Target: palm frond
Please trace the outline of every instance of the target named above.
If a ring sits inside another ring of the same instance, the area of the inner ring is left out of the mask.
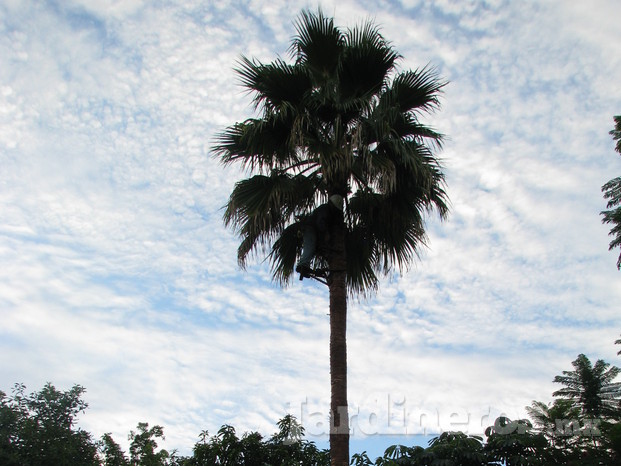
[[[621,205],[621,177],[617,177],[609,181],[602,186],[602,191],[604,194],[604,198],[608,199],[607,208],[609,209],[619,205]]]
[[[273,245],[270,253],[268,257],[270,261],[274,279],[282,285],[288,284],[295,269],[296,260],[301,249],[301,237],[302,227],[299,222],[294,222],[282,231],[280,235]]]
[[[317,81],[323,81],[333,76],[338,66],[344,42],[343,35],[339,29],[334,25],[334,20],[324,16],[321,10],[316,13],[304,10],[295,25],[297,34],[292,41],[290,51],[295,58],[297,64],[302,64],[310,70]]]
[[[363,189],[377,189],[383,192],[387,192],[390,188],[386,185],[392,183],[396,180],[396,166],[392,158],[387,155],[385,151],[381,150],[377,150],[377,147],[373,149],[367,146],[359,147],[358,153],[354,160],[352,168],[352,177],[354,182]],[[383,180],[390,180],[387,184]]]
[[[299,136],[296,132],[297,124],[295,120],[283,115],[272,114],[268,117],[261,119],[249,119],[244,122],[233,125],[215,137],[216,143],[212,149],[213,154],[218,157],[223,164],[241,163],[243,167],[252,171],[257,170],[262,173],[267,173],[274,169],[283,170],[293,167],[300,169],[319,164],[317,160],[307,156],[302,157],[297,145]]]
[[[371,22],[367,22],[362,25],[348,30],[345,36],[345,47],[339,70],[339,81],[341,97],[347,99],[363,97],[368,102],[373,95],[378,93],[386,83],[389,73],[394,69],[395,63],[400,56],[383,37],[376,26]]]
[[[534,401],[530,406],[525,407],[527,414],[534,420],[536,424],[542,426],[546,426],[550,422],[549,411],[549,405],[538,401]]]
[[[366,179],[377,187],[379,192],[394,195],[398,194],[407,197],[410,201],[415,202],[424,207],[427,212],[437,210],[442,219],[448,214],[448,198],[445,188],[445,182],[440,161],[433,154],[427,146],[418,142],[394,138],[378,145],[376,150],[371,152],[368,157]]]
[[[242,85],[255,95],[254,100],[256,106],[262,105],[272,110],[293,111],[302,104],[305,97],[312,89],[312,82],[305,67],[297,65],[290,65],[279,59],[269,64],[262,64],[242,56],[239,63],[239,67],[235,70],[241,78]]]
[[[333,150],[323,150],[320,154],[320,161],[323,174],[327,183],[331,190],[344,191],[347,185],[354,161],[353,153],[345,149],[337,151]]]
[[[397,106],[401,112],[428,112],[436,109],[439,105],[439,96],[447,82],[439,79],[437,71],[433,68],[425,67],[421,69],[405,71],[397,75],[392,82],[389,88],[384,92],[380,98],[379,107],[387,106],[390,107]]]
[[[613,136],[613,140],[617,141],[616,142],[615,150],[620,154],[621,154],[621,115],[616,115],[618,116],[614,116],[615,128],[608,133]]]
[[[604,198],[608,200],[607,204],[607,208],[613,210],[602,211],[603,218],[602,221],[605,224],[612,223],[614,226],[608,234],[614,238],[609,244],[609,251],[616,247],[621,247],[621,177],[617,177],[603,185],[602,190],[604,193]],[[614,116],[615,128],[609,132],[616,142],[615,150],[621,155],[621,115]],[[617,260],[617,268],[621,271],[621,253]]]
[[[406,269],[408,265],[418,254],[419,248],[427,243],[422,215],[418,206],[398,196],[389,196],[367,191],[359,191],[349,200],[350,210],[354,225],[364,230],[372,250],[368,256],[371,260],[372,266],[382,272],[387,274],[395,266],[402,270]]]
[[[225,210],[224,217],[225,225],[234,227],[242,238],[242,242],[238,250],[238,260],[241,266],[244,266],[248,254],[260,246],[264,247],[279,234],[294,215],[307,210],[314,204],[316,181],[309,177],[301,175],[294,176],[284,173],[274,172],[270,176],[262,175],[257,175],[239,182],[234,187]]]
[[[395,264],[400,271],[407,269],[409,265],[419,254],[420,247],[427,245],[427,238],[424,227],[424,222],[420,211],[416,208],[402,209],[397,210],[394,197],[382,203],[380,219],[373,227],[373,233],[377,240],[381,268],[386,271],[390,271]],[[395,220],[394,215],[400,211],[401,218]]]
[[[609,389],[612,388],[616,389],[617,387],[621,386],[621,383],[617,384],[614,384],[613,381],[621,373],[621,369],[615,366],[612,366],[608,363],[602,360],[597,360],[593,367],[593,373],[596,378],[600,380],[602,385]]]
[[[347,273],[348,287],[352,293],[357,294],[363,293],[377,289],[378,283],[378,279],[373,268],[374,261],[373,256],[374,249],[372,243],[372,239],[369,235],[367,229],[362,225],[356,225],[348,231],[346,239],[346,253],[348,258],[347,265]]]
[[[430,144],[437,149],[441,149],[443,144],[444,136],[443,134],[436,131],[432,128],[421,124],[407,113],[400,118],[396,118],[393,123],[392,128],[393,137],[397,137],[409,140],[413,140],[421,144]]]
[[[616,208],[599,213],[603,216],[602,221],[605,224],[612,224],[613,226],[608,235],[614,237],[609,244],[609,250],[612,250],[617,247],[621,247],[621,207]],[[617,263],[617,268],[621,270],[621,255],[620,253]]]

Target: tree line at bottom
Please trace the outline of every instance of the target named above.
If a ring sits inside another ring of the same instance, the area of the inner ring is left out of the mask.
[[[0,464],[4,466],[83,466],[329,466],[330,460],[329,451],[318,447],[304,438],[304,427],[290,414],[277,422],[278,432],[267,438],[255,431],[238,436],[233,426],[223,425],[214,436],[202,431],[190,457],[158,448],[158,442],[164,439],[164,427],[141,422],[129,435],[129,451],[125,452],[109,433],[98,439],[76,426],[77,416],[89,407],[82,397],[86,390],[78,384],[66,391],[58,390],[49,382],[40,391],[27,394],[24,384],[15,384],[11,396],[0,390]],[[444,432],[430,441],[428,447],[397,445],[389,446],[382,456],[373,460],[364,452],[354,454],[351,459],[352,466],[378,466],[409,465],[413,466],[562,465],[621,465],[621,383],[615,381],[621,370],[602,360],[593,363],[582,353],[572,363],[573,369],[555,377],[553,381],[563,386],[552,394],[555,401],[548,403],[534,401],[526,410],[530,419],[511,420],[500,416],[485,432],[485,437],[456,432]]]

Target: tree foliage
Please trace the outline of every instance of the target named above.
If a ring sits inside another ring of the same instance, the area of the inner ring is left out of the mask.
[[[619,417],[621,396],[621,383],[614,381],[621,372],[621,369],[602,360],[597,360],[594,365],[584,354],[580,354],[572,363],[574,371],[563,371],[563,375],[559,375],[554,378],[554,382],[560,384],[564,387],[554,392],[553,396],[570,400],[574,406],[580,409],[583,417],[598,418],[606,419]]]
[[[121,447],[112,437],[110,433],[107,433],[102,436],[99,446],[100,451],[103,457],[102,466],[129,466],[129,461],[126,456]]]
[[[213,151],[225,165],[236,163],[255,173],[249,178],[238,182],[230,196],[224,215],[225,223],[236,229],[242,240],[238,250],[238,262],[244,266],[250,253],[266,250],[271,261],[274,277],[284,284],[291,279],[301,247],[301,221],[332,194],[346,197],[345,209],[348,287],[351,291],[360,292],[376,286],[378,273],[406,267],[425,240],[424,214],[435,209],[444,217],[448,210],[442,170],[433,150],[442,143],[442,135],[421,123],[419,116],[438,107],[439,95],[445,84],[431,68],[397,71],[399,55],[371,21],[347,30],[339,28],[321,12],[303,11],[296,24],[297,33],[290,46],[291,62],[279,58],[268,65],[246,57],[241,58],[237,71],[243,85],[252,96],[259,116],[231,125],[219,135]],[[320,269],[328,266],[328,257],[317,255],[315,266]]]
[[[603,185],[602,190],[607,201],[607,210],[602,211],[601,214],[603,217],[602,222],[606,224],[611,224],[612,227],[609,233],[613,238],[609,245],[609,251],[617,247],[621,247],[621,177],[616,177]],[[621,155],[621,115],[614,116],[615,127],[610,133],[616,142],[615,150]],[[617,261],[617,267],[621,270],[621,253]]]
[[[277,423],[278,431],[268,438],[257,432],[249,432],[239,436],[233,426],[223,425],[214,436],[203,430],[189,457],[183,457],[158,448],[158,442],[164,439],[164,429],[158,425],[151,427],[142,421],[128,436],[130,443],[128,456],[108,432],[97,443],[89,433],[76,428],[76,417],[88,407],[82,398],[85,389],[77,385],[67,391],[60,391],[48,383],[41,391],[26,395],[24,385],[16,385],[10,397],[0,391],[0,462],[2,466],[61,465],[138,466],[329,466],[330,460],[329,451],[320,449],[312,442],[306,440],[304,427],[292,416],[287,415]],[[427,447],[398,445],[389,446],[382,456],[372,460],[366,452],[353,455],[350,463],[354,466],[489,466],[502,464],[506,466],[591,465],[609,466],[618,465],[621,458],[621,416],[618,410],[601,409],[602,403],[594,403],[583,395],[583,384],[574,382],[579,378],[598,378],[604,382],[600,386],[616,384],[610,377],[616,373],[614,366],[598,361],[593,364],[582,354],[573,363],[575,371],[564,371],[559,380],[572,392],[556,391],[554,403],[534,402],[526,409],[531,419],[511,420],[502,416],[486,429],[484,437],[458,432],[444,432],[430,441]],[[600,406],[599,417],[595,418],[592,406]],[[599,396],[610,391],[599,391]]]
[[[20,465],[60,466],[65,465],[98,465],[97,446],[90,434],[76,427],[76,416],[89,406],[80,398],[86,390],[78,384],[66,391],[57,390],[52,384],[48,383],[38,392],[26,394],[24,385],[16,384],[10,397],[0,390],[0,464],[5,466]]]
[[[377,287],[379,275],[407,268],[426,241],[425,215],[436,210],[442,219],[449,213],[441,164],[434,152],[442,143],[442,135],[421,122],[420,116],[438,107],[440,93],[445,84],[430,67],[402,71],[397,69],[400,56],[372,21],[346,29],[337,27],[331,17],[304,10],[296,22],[296,34],[291,43],[289,61],[279,58],[267,64],[242,55],[236,70],[242,84],[252,97],[257,116],[232,125],[218,135],[213,151],[224,165],[237,164],[247,169],[251,176],[236,183],[226,206],[223,222],[239,233],[238,261],[242,268],[253,253],[269,257],[274,279],[284,284],[290,282],[302,249],[304,233],[314,213],[331,198],[340,210],[318,239],[308,263],[304,263],[307,278],[320,269],[330,292],[330,443],[333,464],[343,466],[349,463],[349,437],[347,391],[346,331],[348,294],[364,293]]]
[[[326,466],[330,464],[328,451],[317,449],[315,444],[303,439],[304,429],[293,416],[288,415],[278,422],[279,431],[268,439],[264,439],[258,432],[246,433],[240,439],[232,426],[225,425],[212,437],[205,431],[201,436],[201,441],[195,445],[193,457],[187,461],[187,466],[209,466],[213,465],[240,466],[261,466],[265,465],[298,466]]]
[[[164,439],[163,427],[156,425],[149,429],[148,423],[140,422],[137,426],[137,432],[131,431],[129,436],[130,444],[129,450],[130,454],[130,466],[160,466],[166,464],[170,454],[165,450],[157,451],[157,439]]]
[[[615,381],[620,373],[620,369],[602,360],[597,360],[594,365],[584,354],[580,354],[572,363],[574,370],[566,371],[554,378],[554,382],[564,386],[553,393],[554,403],[550,404],[534,401],[527,411],[536,424],[536,429],[548,440],[548,446],[546,450],[547,458],[555,464],[604,465],[619,464],[621,447],[621,383]]]
[[[545,460],[547,455],[548,444],[543,434],[532,432],[532,425],[530,421],[524,419],[513,421],[505,417],[498,417],[493,425],[487,428],[485,433],[487,440],[485,447],[488,462],[499,462],[495,464],[533,466],[546,464]]]

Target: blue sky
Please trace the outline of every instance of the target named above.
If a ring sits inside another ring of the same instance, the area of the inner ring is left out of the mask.
[[[203,429],[214,433],[224,423],[270,435],[278,419],[290,412],[303,419],[311,440],[321,441],[329,399],[327,290],[322,285],[296,281],[284,290],[274,285],[260,257],[244,272],[236,266],[237,237],[222,226],[222,208],[233,185],[245,173],[221,166],[208,154],[218,130],[252,115],[251,99],[240,87],[232,69],[242,53],[266,62],[285,55],[298,11],[317,5],[300,1],[182,1],[96,0],[32,1],[6,0],[0,4],[0,387],[6,392],[18,381],[37,391],[47,380],[65,390],[75,383],[85,386],[90,407],[80,424],[98,436],[109,431],[121,443],[140,420],[165,426],[166,447],[189,451]],[[349,302],[349,393],[356,444],[417,443],[410,434],[456,429],[480,434],[498,413],[518,417],[533,400],[549,401],[555,387],[551,381],[581,353],[618,364],[614,342],[621,333],[621,280],[599,212],[605,208],[600,186],[621,173],[621,164],[610,136],[613,115],[621,113],[620,3],[614,0],[524,2],[504,1],[322,1],[321,6],[344,27],[372,17],[402,56],[401,69],[433,65],[448,82],[440,110],[424,119],[449,137],[442,153],[452,208],[448,222],[428,218],[429,247],[409,270],[384,279],[376,295]]]

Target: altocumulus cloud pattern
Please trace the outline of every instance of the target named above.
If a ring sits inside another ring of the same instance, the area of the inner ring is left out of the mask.
[[[236,264],[237,239],[221,225],[222,207],[240,172],[223,168],[208,155],[216,132],[253,115],[252,105],[235,80],[233,69],[241,54],[267,61],[286,56],[295,16],[308,3],[300,1],[201,2],[81,1],[7,2],[0,5],[0,378],[6,391],[16,381],[36,390],[49,380],[60,388],[83,384],[90,407],[82,422],[88,431],[121,438],[141,420],[165,426],[168,446],[190,449],[202,429],[213,431],[225,423],[270,434],[283,414],[306,415],[311,429],[321,434],[316,413],[328,413],[327,294],[323,286],[296,282],[283,291],[271,282],[266,264],[257,261],[244,272]],[[429,219],[430,246],[409,272],[384,278],[377,294],[350,304],[349,351],[351,412],[358,416],[354,442],[372,435],[418,433],[413,416],[400,425],[404,413],[439,412],[439,430],[469,414],[523,414],[523,407],[552,393],[552,377],[566,368],[579,352],[615,363],[614,341],[621,331],[619,275],[599,213],[605,207],[599,187],[621,171],[608,131],[621,110],[621,57],[618,53],[620,4],[613,0],[589,2],[429,1],[323,1],[322,9],[344,27],[372,17],[402,56],[403,69],[433,65],[448,81],[441,108],[429,122],[448,137],[443,153],[452,212],[447,223]]]

